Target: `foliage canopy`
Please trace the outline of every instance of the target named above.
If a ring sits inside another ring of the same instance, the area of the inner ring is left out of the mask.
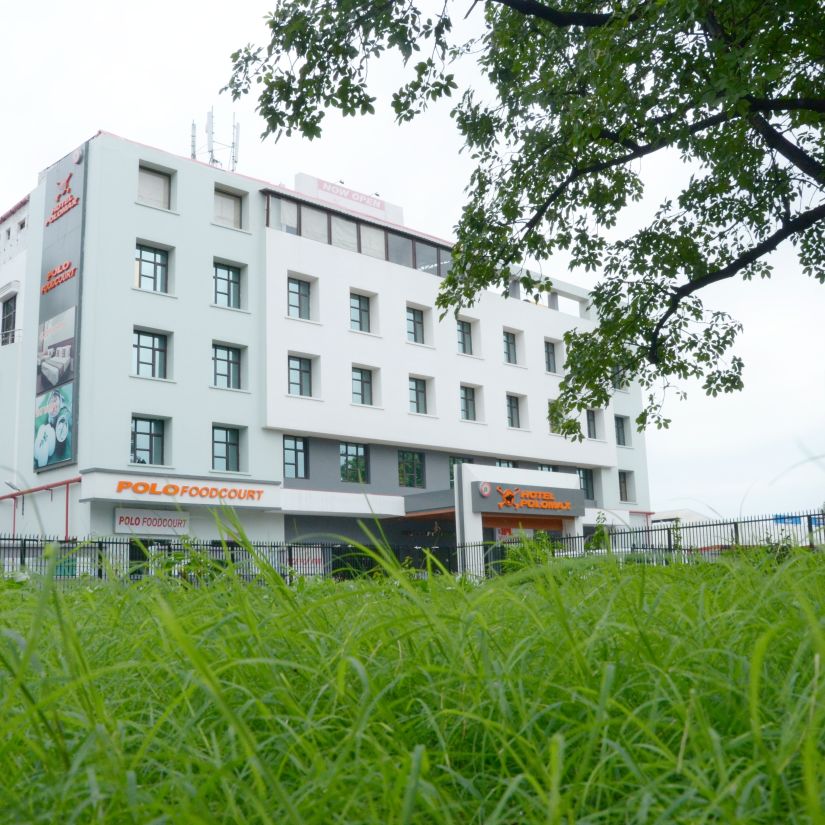
[[[371,67],[387,51],[399,52],[410,74],[390,102],[399,121],[411,120],[433,102],[457,92],[452,116],[475,163],[456,237],[453,267],[440,292],[439,305],[444,311],[472,303],[480,289],[508,287],[515,266],[522,288],[537,293],[551,289],[550,281],[519,266],[525,260],[549,261],[563,253],[573,267],[601,273],[592,298],[600,323],[596,329],[568,334],[565,379],[551,413],[567,436],[581,437],[578,412],[607,405],[617,376],[636,377],[648,395],[637,424],[665,426],[661,389],[698,377],[709,395],[741,389],[743,361],[731,352],[741,325],[727,313],[705,309],[699,294],[704,287],[737,276],[747,280],[772,275],[768,255],[786,240],[793,245],[804,273],[825,283],[825,8],[820,0],[789,0],[779,5],[756,0],[490,0],[464,5],[447,0],[430,13],[417,0],[280,0],[267,20],[270,42],[264,47],[247,46],[236,52],[229,88],[234,97],[255,91],[268,134],[317,137],[328,108],[350,115],[373,113],[375,101],[367,78]],[[685,162],[693,173],[683,186],[674,178],[671,193],[642,228],[622,234],[622,209],[642,197],[641,158],[667,151],[674,167]],[[483,15],[482,34],[469,39],[456,36],[452,21],[465,14]],[[453,65],[462,59],[477,62],[479,82],[459,89]]]

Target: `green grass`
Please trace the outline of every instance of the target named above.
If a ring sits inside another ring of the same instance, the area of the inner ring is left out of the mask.
[[[200,589],[165,580],[69,588],[7,586],[0,591],[0,820],[4,822],[203,823],[730,823],[822,822],[825,790],[824,557],[798,550],[780,565],[768,557],[674,567],[616,566],[610,559],[556,562],[475,585],[439,575],[427,583],[406,577],[285,587],[273,578],[265,588],[222,578]]]

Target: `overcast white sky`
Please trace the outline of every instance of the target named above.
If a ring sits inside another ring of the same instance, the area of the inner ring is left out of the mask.
[[[38,172],[101,129],[173,152],[189,155],[191,120],[197,120],[199,149],[205,145],[205,112],[215,107],[216,139],[229,143],[233,111],[242,124],[239,172],[290,186],[296,172],[303,171],[402,204],[407,225],[450,239],[463,201],[463,189],[471,168],[443,106],[410,125],[396,127],[385,104],[373,118],[345,120],[330,114],[324,138],[315,142],[258,140],[263,127],[250,100],[237,104],[218,92],[229,77],[231,51],[246,42],[265,39],[263,17],[271,3],[254,0],[234,4],[203,0],[146,0],[138,5],[82,0],[69,4],[51,0],[7,7],[0,33],[0,108],[4,127],[0,135],[0,213],[34,188]],[[722,284],[703,292],[707,304],[729,311],[746,325],[737,350],[746,362],[745,390],[735,396],[707,399],[698,388],[690,388],[687,402],[671,398],[666,410],[674,422],[668,431],[651,431],[647,437],[652,503],[657,510],[689,507],[709,514],[766,513],[822,506],[825,491],[825,287],[802,276],[789,247],[775,254],[776,274],[771,282]],[[681,174],[664,159],[641,168],[658,191],[665,191],[669,178]],[[393,88],[394,66],[373,74],[381,91]],[[562,270],[559,277],[588,284]]]

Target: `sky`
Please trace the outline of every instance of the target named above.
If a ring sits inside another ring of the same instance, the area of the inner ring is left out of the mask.
[[[96,0],[37,0],[8,7],[0,33],[0,110],[5,124],[0,134],[0,214],[36,187],[37,173],[101,130],[188,157],[192,121],[196,121],[199,158],[205,159],[205,113],[214,107],[216,141],[230,143],[233,114],[241,125],[238,172],[291,187],[295,172],[305,172],[403,205],[406,225],[450,240],[472,166],[450,121],[448,105],[439,105],[411,124],[395,125],[387,100],[397,83],[399,64],[377,65],[372,72],[379,101],[377,115],[365,118],[326,117],[323,137],[317,141],[259,139],[264,127],[251,99],[234,102],[220,91],[230,76],[230,52],[249,42],[265,42],[264,17],[272,3],[251,0],[235,3],[145,0],[139,4],[121,4]],[[653,509],[690,508],[707,515],[763,514],[823,507],[825,490],[825,287],[803,275],[789,246],[774,254],[775,277],[760,283],[726,282],[702,291],[707,306],[728,311],[746,326],[734,351],[745,360],[745,390],[734,395],[707,399],[698,386],[688,386],[688,400],[669,398],[665,409],[672,422],[670,429],[646,433]],[[673,158],[652,158],[641,167],[651,204],[686,173]],[[567,272],[562,262],[551,262],[544,270],[588,287],[592,281]],[[625,216],[627,228],[640,220],[638,213]],[[217,157],[228,164],[227,151]]]

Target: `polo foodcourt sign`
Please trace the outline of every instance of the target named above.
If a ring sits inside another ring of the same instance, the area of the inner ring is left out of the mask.
[[[508,485],[485,481],[472,483],[472,508],[474,512],[508,514],[517,514],[535,516],[545,515],[556,517],[578,517],[584,515],[584,493],[579,489],[572,489]]]
[[[216,503],[251,502],[258,502],[263,498],[265,489],[235,485],[218,486],[209,484],[183,483],[160,481],[134,480],[118,480],[115,489],[116,494],[129,494],[129,496],[140,496],[164,498],[177,500],[183,498],[203,500],[210,500]]]
[[[114,528],[116,534],[159,535],[165,535],[184,536],[189,534],[190,522],[189,512],[173,510],[155,510],[116,508]]]

